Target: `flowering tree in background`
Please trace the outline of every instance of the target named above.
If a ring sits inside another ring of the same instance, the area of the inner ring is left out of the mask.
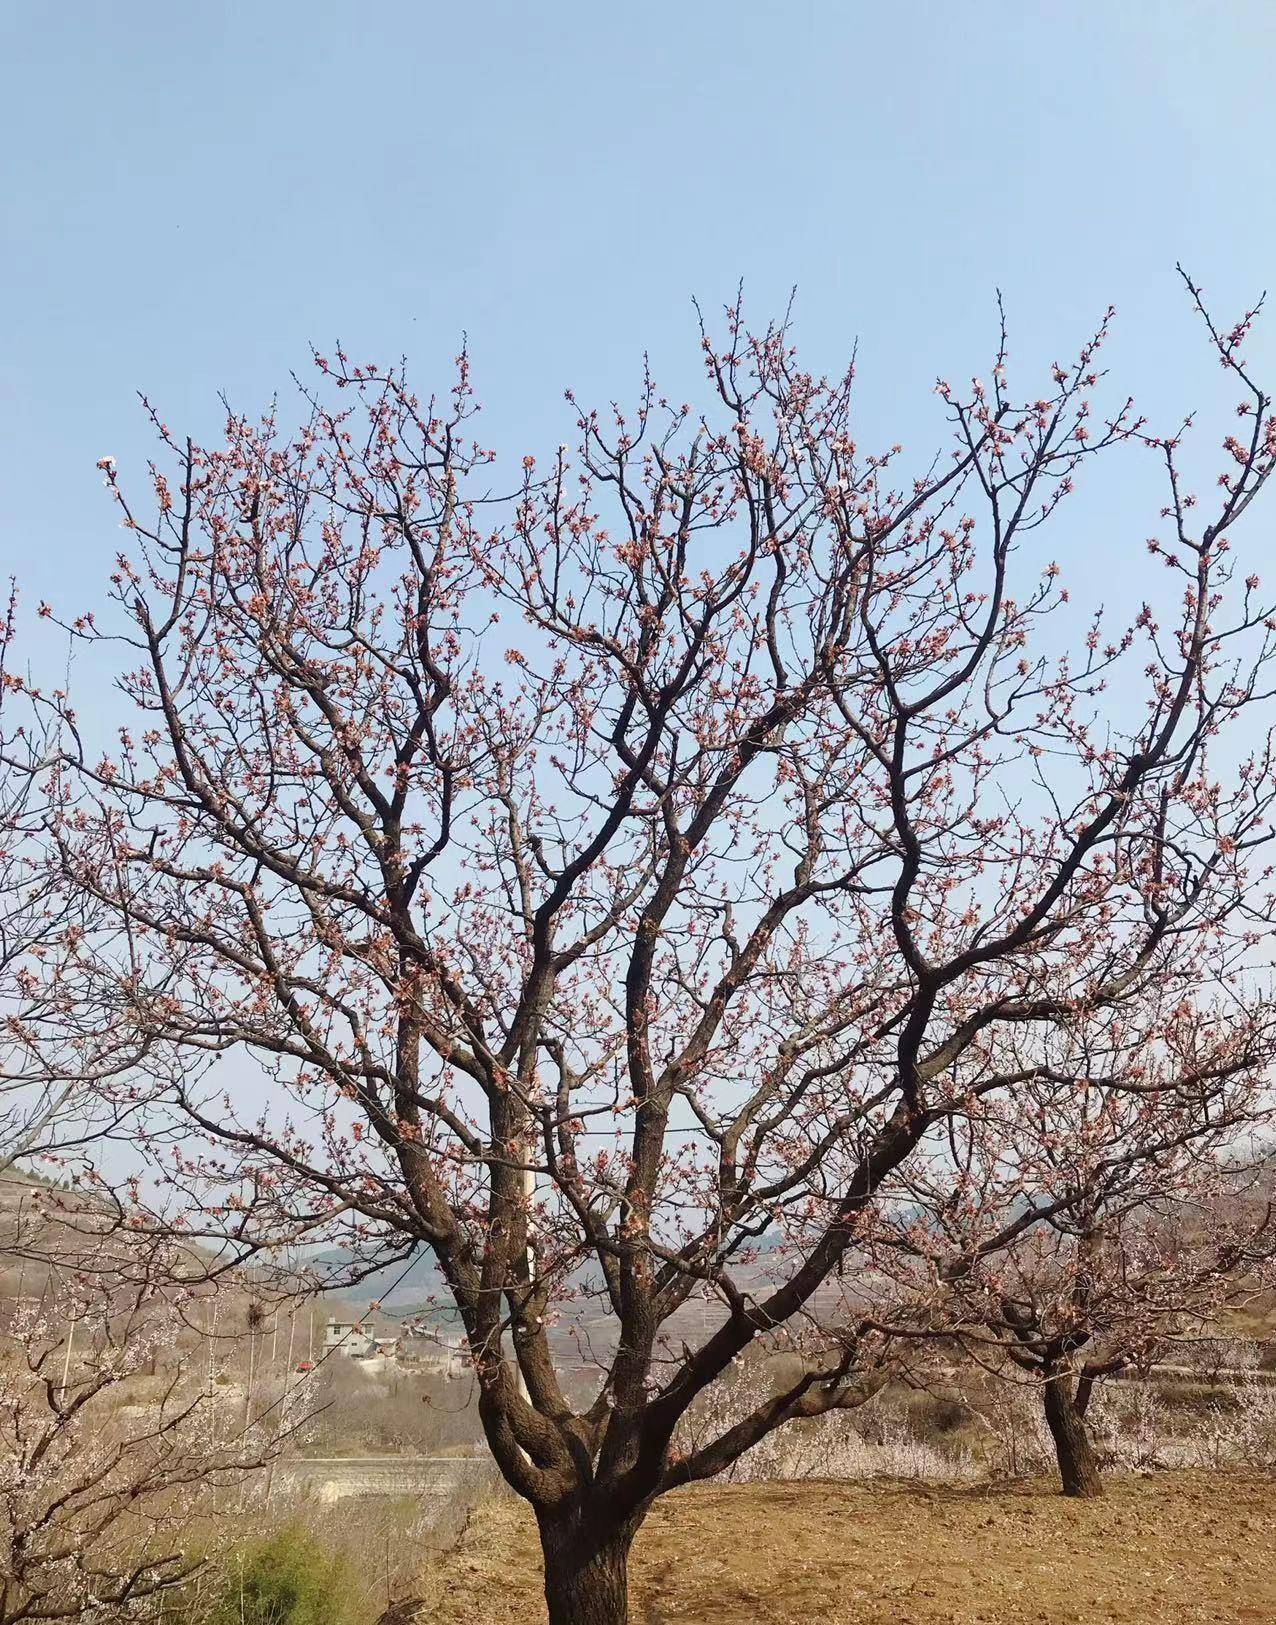
[[[1216,1328],[1225,1310],[1251,1300],[1271,1285],[1273,1243],[1270,1173],[1260,1136],[1271,1114],[1272,1011],[1256,1000],[1252,1008],[1184,999],[1181,989],[1148,977],[1117,1005],[1079,1010],[1033,1035],[1022,1053],[1001,1055],[1001,1068],[1031,1072],[1020,1087],[952,1116],[945,1155],[917,1158],[898,1175],[905,1198],[882,1242],[897,1251],[918,1298],[932,1281],[948,1281],[955,1296],[942,1330],[1003,1376],[1038,1387],[1066,1494],[1101,1494],[1099,1467],[1084,1420],[1095,1381],[1159,1359],[1174,1338],[1199,1337]]]
[[[1276,458],[1269,404],[1240,359],[1249,320],[1210,341],[1245,398],[1217,493],[1199,510],[1181,472],[1179,438],[1154,438],[1128,402],[1106,418],[1093,405],[1104,328],[1036,391],[1012,392],[1004,339],[987,382],[937,388],[952,447],[918,470],[858,442],[851,383],[801,372],[785,326],[751,336],[731,309],[723,343],[704,338],[709,404],[701,415],[644,389],[634,414],[579,412],[579,452],[534,463],[508,507],[490,499],[489,454],[474,442],[466,365],[449,400],[419,401],[400,373],[329,359],[299,431],[230,416],[223,446],[202,449],[157,423],[163,453],[145,509],[105,466],[131,538],[114,574],[115,621],[81,620],[75,636],[124,638],[136,655],[123,687],[136,715],[106,756],[82,746],[60,701],[75,808],[55,825],[68,883],[115,913],[121,938],[97,966],[140,1027],[187,1059],[164,1090],[154,1145],[165,1178],[199,1201],[205,1229],[252,1249],[357,1228],[368,1263],[432,1248],[469,1340],[487,1440],[505,1478],[536,1509],[553,1625],[624,1620],[628,1546],[656,1495],[721,1471],[777,1427],[858,1401],[863,1319],[845,1312],[846,1269],[886,1223],[896,1174],[943,1144],[953,1119],[1023,1097],[1043,1063],[1002,1063],[1020,1035],[1085,1011],[1116,1012],[1153,979],[1190,1009],[1255,1001],[1247,971],[1270,906],[1271,760],[1260,711],[1276,634],[1268,602],[1233,550],[1237,529]],[[1124,569],[1148,568],[1148,603],[1126,628],[1073,619],[1048,530],[1087,461],[1131,442],[1152,448],[1168,481],[1156,542],[1110,539]],[[778,1325],[813,1329],[803,1374],[687,1453],[672,1443],[681,1416]],[[589,1313],[610,1323],[595,1395],[569,1404],[553,1358],[558,1328]],[[234,1071],[195,1063],[236,1051],[256,1057],[264,1087]],[[678,1317],[708,1292],[715,1323],[689,1338]]]
[[[245,1425],[239,1407],[227,1415],[204,1350],[175,1353],[187,1295],[175,1278],[174,1261],[156,1247],[133,1246],[116,1275],[64,1276],[57,1291],[19,1302],[0,1338],[0,1623],[131,1617],[194,1575],[212,1549],[209,1530],[199,1521],[215,1509],[218,1492],[274,1458],[292,1428],[280,1408]]]

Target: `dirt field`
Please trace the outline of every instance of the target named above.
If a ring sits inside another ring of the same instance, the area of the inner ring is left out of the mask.
[[[656,1508],[638,1539],[631,1568],[634,1625],[796,1625],[804,1620],[837,1625],[1178,1625],[1196,1622],[1276,1622],[1276,1481],[1232,1474],[1180,1473],[1112,1480],[1103,1502],[1067,1502],[1045,1485],[958,1488],[830,1483],[772,1484],[683,1491]],[[517,1504],[503,1500],[482,1505],[457,1551],[423,1576],[421,1625],[533,1625],[542,1619],[534,1525]]]

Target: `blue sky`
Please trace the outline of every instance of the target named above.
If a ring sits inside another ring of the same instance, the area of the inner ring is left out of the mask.
[[[1267,0],[1046,4],[790,3],[599,5],[254,3],[9,4],[3,7],[3,289],[7,339],[0,356],[0,563],[67,610],[90,604],[120,537],[93,462],[109,451],[129,474],[150,448],[133,392],[146,390],[169,423],[200,436],[217,432],[219,390],[250,411],[337,337],[355,357],[410,357],[418,388],[443,379],[463,329],[470,337],[488,439],[512,455],[568,437],[567,384],[587,402],[633,393],[644,348],[673,393],[699,378],[691,295],[717,308],[741,277],[759,321],[798,287],[799,336],[809,365],[836,368],[860,338],[864,442],[903,441],[923,457],[940,431],[932,380],[988,368],[996,285],[1006,292],[1015,364],[1069,354],[1110,299],[1121,312],[1109,364],[1161,422],[1201,403],[1211,446],[1230,425],[1217,370],[1198,341],[1172,268],[1182,257],[1229,317],[1272,276],[1276,213],[1272,206],[1276,8]],[[1149,467],[1127,458],[1098,505],[1069,519],[1078,556],[1116,575],[1141,554]],[[1276,383],[1276,339],[1269,330],[1255,348]]]
[[[692,295],[713,311],[743,277],[749,310],[763,323],[797,286],[798,340],[812,370],[839,369],[859,338],[862,445],[904,443],[924,466],[943,428],[932,382],[988,372],[1000,286],[1011,318],[1011,361],[1031,394],[1053,358],[1068,359],[1110,301],[1120,312],[1108,358],[1116,379],[1166,428],[1199,404],[1204,454],[1231,428],[1234,397],[1198,336],[1173,267],[1183,259],[1228,320],[1275,277],[1276,5],[1270,0],[1074,0],[1070,4],[867,0],[494,4],[170,1],[9,0],[0,8],[1,122],[0,570],[71,615],[94,604],[122,537],[94,461],[110,452],[135,479],[152,443],[134,394],[143,390],[177,431],[216,435],[219,392],[250,413],[337,338],[356,359],[408,356],[418,389],[445,384],[462,332],[469,334],[487,439],[513,461],[570,437],[569,384],[585,404],[633,395],[644,349],[674,397],[700,383]],[[1084,501],[1065,507],[1052,547],[1089,600],[1138,595],[1160,496],[1151,459],[1131,449],[1094,474]],[[1276,387],[1276,325],[1253,344],[1258,371]],[[1254,556],[1269,552],[1274,501],[1246,528]],[[113,707],[91,681],[76,701],[105,724]]]

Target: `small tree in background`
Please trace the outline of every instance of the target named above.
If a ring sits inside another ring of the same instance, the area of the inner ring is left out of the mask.
[[[1099,1466],[1085,1423],[1094,1382],[1132,1367],[1145,1369],[1175,1338],[1201,1336],[1228,1309],[1258,1296],[1272,1281],[1273,1226],[1269,1174],[1260,1137],[1271,1113],[1272,1013],[1260,1006],[1249,1012],[1192,1002],[1150,977],[1116,1005],[1058,1020],[1026,1042],[1024,1085],[951,1121],[948,1154],[929,1167],[920,1159],[902,1171],[904,1221],[893,1241],[908,1271],[950,1283],[954,1299],[945,1331],[1010,1380],[1032,1383],[1041,1396],[1065,1494],[1101,1494]]]
[[[830,381],[800,370],[785,326],[752,337],[731,309],[723,343],[704,337],[709,402],[700,414],[645,389],[634,414],[579,412],[579,451],[533,462],[512,506],[493,505],[464,365],[450,400],[420,401],[399,372],[320,359],[321,385],[296,432],[231,415],[223,445],[204,449],[158,425],[162,455],[145,510],[105,467],[133,542],[113,574],[116,623],[81,620],[74,636],[125,635],[139,656],[123,687],[134,714],[110,753],[80,749],[60,700],[75,809],[55,824],[68,884],[113,912],[128,948],[97,963],[142,1029],[186,1059],[154,1107],[156,1162],[216,1236],[249,1250],[354,1227],[364,1266],[431,1248],[464,1324],[491,1452],[539,1523],[553,1625],[611,1625],[626,1618],[628,1548],[656,1495],[723,1470],[777,1427],[858,1401],[861,1353],[845,1270],[871,1244],[896,1174],[946,1145],[953,1118],[1023,1096],[1040,1065],[1001,1065],[1011,1035],[1086,1010],[1116,1011],[1150,979],[1202,1010],[1223,993],[1247,1013],[1260,1003],[1246,975],[1270,913],[1271,754],[1261,728],[1276,620],[1235,547],[1238,528],[1276,459],[1269,403],[1240,358],[1251,317],[1209,339],[1244,398],[1216,492],[1198,507],[1181,471],[1179,437],[1154,438],[1126,402],[1105,418],[1093,405],[1104,329],[1038,387],[1013,393],[1004,341],[986,382],[937,389],[953,437],[945,453],[906,472],[899,449],[868,449],[852,427],[852,374]],[[1045,536],[1086,462],[1134,441],[1162,461],[1167,495],[1155,542],[1112,536],[1110,557],[1148,572],[1148,603],[1126,628],[1075,620]],[[673,1445],[680,1419],[750,1346],[782,1324],[815,1330],[802,1374],[686,1454]],[[588,1312],[601,1373],[585,1404],[569,1404],[555,1364],[556,1329]],[[200,1075],[198,1060],[241,1050],[259,1061],[265,1093]],[[688,1336],[686,1306],[707,1290],[714,1321]]]
[[[296,1424],[283,1408],[245,1428],[238,1406],[229,1411],[213,1383],[205,1351],[177,1353],[186,1291],[175,1278],[172,1259],[157,1249],[137,1246],[119,1275],[64,1279],[59,1290],[19,1303],[0,1341],[0,1624],[132,1616],[191,1578],[213,1548],[211,1524],[219,1493],[273,1460]],[[156,1351],[171,1356],[157,1372]]]

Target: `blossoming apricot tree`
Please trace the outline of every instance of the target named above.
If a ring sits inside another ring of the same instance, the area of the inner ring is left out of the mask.
[[[113,991],[157,1045],[186,1057],[159,1100],[187,1137],[155,1139],[165,1178],[199,1198],[206,1226],[251,1248],[355,1226],[369,1262],[431,1248],[464,1325],[495,1461],[538,1516],[553,1625],[624,1620],[627,1549],[656,1495],[720,1471],[774,1429],[856,1399],[862,1323],[843,1312],[837,1274],[871,1242],[894,1177],[980,1103],[1019,1099],[1043,1063],[1001,1063],[1015,1036],[1088,1011],[1117,1011],[1153,978],[1191,1008],[1223,996],[1252,1005],[1251,965],[1270,909],[1271,750],[1260,727],[1276,633],[1270,604],[1234,549],[1240,525],[1276,461],[1271,405],[1241,357],[1253,313],[1209,342],[1244,399],[1216,493],[1198,506],[1183,472],[1181,435],[1155,436],[1127,402],[1105,417],[1094,404],[1106,324],[1036,391],[1013,391],[1004,338],[986,382],[937,389],[952,445],[918,470],[862,444],[852,423],[852,374],[831,381],[800,370],[786,324],[751,337],[733,308],[720,343],[705,335],[706,410],[667,403],[648,382],[633,413],[578,411],[579,449],[525,462],[520,490],[503,506],[474,433],[467,363],[446,400],[419,400],[402,373],[325,357],[298,431],[230,415],[223,445],[203,448],[167,430],[145,506],[105,467],[131,539],[113,574],[115,616],[81,619],[76,637],[124,639],[136,656],[123,686],[135,716],[101,757],[60,705],[76,805],[54,828],[68,880],[119,921]],[[1155,541],[1112,535],[1111,558],[1148,574],[1147,603],[1125,627],[1075,613],[1046,539],[1085,464],[1124,445],[1151,448],[1167,484]],[[817,1327],[822,1358],[727,1429],[679,1455],[678,1420],[748,1347],[783,1325]],[[559,1327],[587,1315],[610,1324],[592,1397],[570,1404],[554,1356]],[[709,1293],[718,1309],[701,1336],[677,1333],[690,1300]],[[233,1051],[257,1058],[262,1088],[220,1062]]]
[[[1071,1012],[1003,1051],[998,1065],[1028,1073],[1021,1086],[952,1115],[945,1144],[900,1169],[894,1226],[885,1227],[877,1253],[897,1251],[899,1269],[882,1273],[904,1284],[903,1299],[925,1302],[931,1281],[947,1281],[954,1297],[938,1329],[1004,1378],[1036,1388],[1044,1408],[1066,1494],[1101,1494],[1100,1468],[1085,1423],[1095,1381],[1164,1359],[1178,1340],[1207,1336],[1231,1310],[1272,1285],[1273,1225],[1266,1127],[1271,1116],[1272,1011],[1257,998],[1250,1006],[1204,996],[1205,965],[1198,963],[1199,996],[1187,999],[1178,978],[1149,977],[1114,1005]]]
[[[97,1259],[120,1267],[83,1274],[59,1270],[55,1288],[17,1302],[0,1331],[0,1622],[5,1625],[58,1620],[135,1618],[192,1577],[215,1548],[217,1496],[274,1460],[296,1423],[296,1405],[273,1408],[246,1422],[239,1405],[230,1410],[212,1381],[213,1367],[205,1345],[177,1346],[189,1323],[190,1296],[179,1280],[181,1262],[153,1243],[128,1247],[103,1236]]]
[[[146,1057],[149,1037],[129,1024],[127,1010],[112,1002],[109,984],[91,976],[87,940],[115,920],[90,894],[65,887],[47,832],[58,820],[58,779],[39,773],[58,743],[28,701],[44,699],[22,678],[14,652],[17,612],[17,593],[12,588],[0,624],[0,1178],[27,1159],[93,1141],[125,1123],[136,1100],[126,1079]]]

